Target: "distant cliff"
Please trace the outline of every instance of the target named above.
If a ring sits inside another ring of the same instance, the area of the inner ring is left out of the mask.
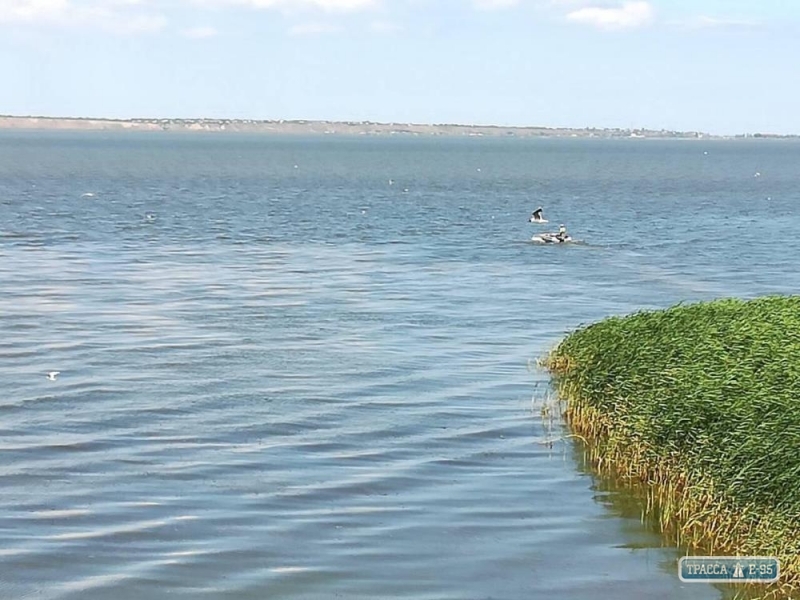
[[[189,131],[288,134],[405,136],[538,137],[617,138],[663,138],[698,139],[714,137],[700,132],[683,132],[663,130],[623,129],[522,127],[446,124],[421,124],[338,121],[222,119],[132,119],[124,120],[97,118],[64,118],[23,116],[0,116],[0,129],[53,130],[132,131]]]

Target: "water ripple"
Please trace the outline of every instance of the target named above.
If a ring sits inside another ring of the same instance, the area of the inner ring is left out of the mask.
[[[530,366],[570,329],[608,315],[718,296],[797,290],[796,244],[771,245],[733,214],[743,205],[760,214],[755,183],[738,177],[757,155],[763,171],[782,174],[769,182],[771,231],[786,238],[797,226],[797,146],[736,146],[700,177],[693,145],[590,146],[506,142],[481,146],[455,143],[182,138],[0,136],[0,381],[0,484],[0,597],[63,600],[166,598],[379,598],[450,599],[547,597],[716,598],[720,592],[704,585],[684,590],[673,575],[675,554],[639,524],[638,514],[610,517],[560,426],[540,416],[549,378]],[[581,248],[541,248],[528,243],[531,189],[546,199],[546,211],[587,239]]]

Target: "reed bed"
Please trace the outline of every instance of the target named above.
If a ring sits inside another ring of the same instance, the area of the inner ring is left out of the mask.
[[[682,546],[714,554],[774,556],[781,558],[781,581],[764,592],[765,596],[800,598],[800,296],[771,296],[748,301],[729,299],[611,318],[570,333],[545,360],[565,404],[565,417],[575,432],[587,440],[587,453],[595,468],[646,490],[646,512]]]

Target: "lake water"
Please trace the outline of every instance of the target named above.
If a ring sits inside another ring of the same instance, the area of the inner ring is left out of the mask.
[[[800,289],[800,142],[715,141],[297,138],[154,134],[2,133],[0,145],[0,599],[121,599],[139,598],[506,600],[529,598],[721,598],[718,588],[678,581],[675,551],[643,526],[623,494],[593,480],[560,425],[544,423],[539,410],[550,389],[548,375],[531,366],[573,328],[606,316],[718,297],[794,293]],[[581,243],[553,247],[532,244],[531,235],[564,224]],[[547,227],[526,222],[536,206],[544,205]]]

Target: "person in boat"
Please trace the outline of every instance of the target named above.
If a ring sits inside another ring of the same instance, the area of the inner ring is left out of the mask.
[[[556,235],[556,239],[557,238],[559,242],[565,242],[568,237],[567,232],[565,227],[562,223],[559,227],[559,231]]]
[[[533,212],[530,219],[531,222],[542,221],[543,219],[543,208],[540,206],[534,211]]]

